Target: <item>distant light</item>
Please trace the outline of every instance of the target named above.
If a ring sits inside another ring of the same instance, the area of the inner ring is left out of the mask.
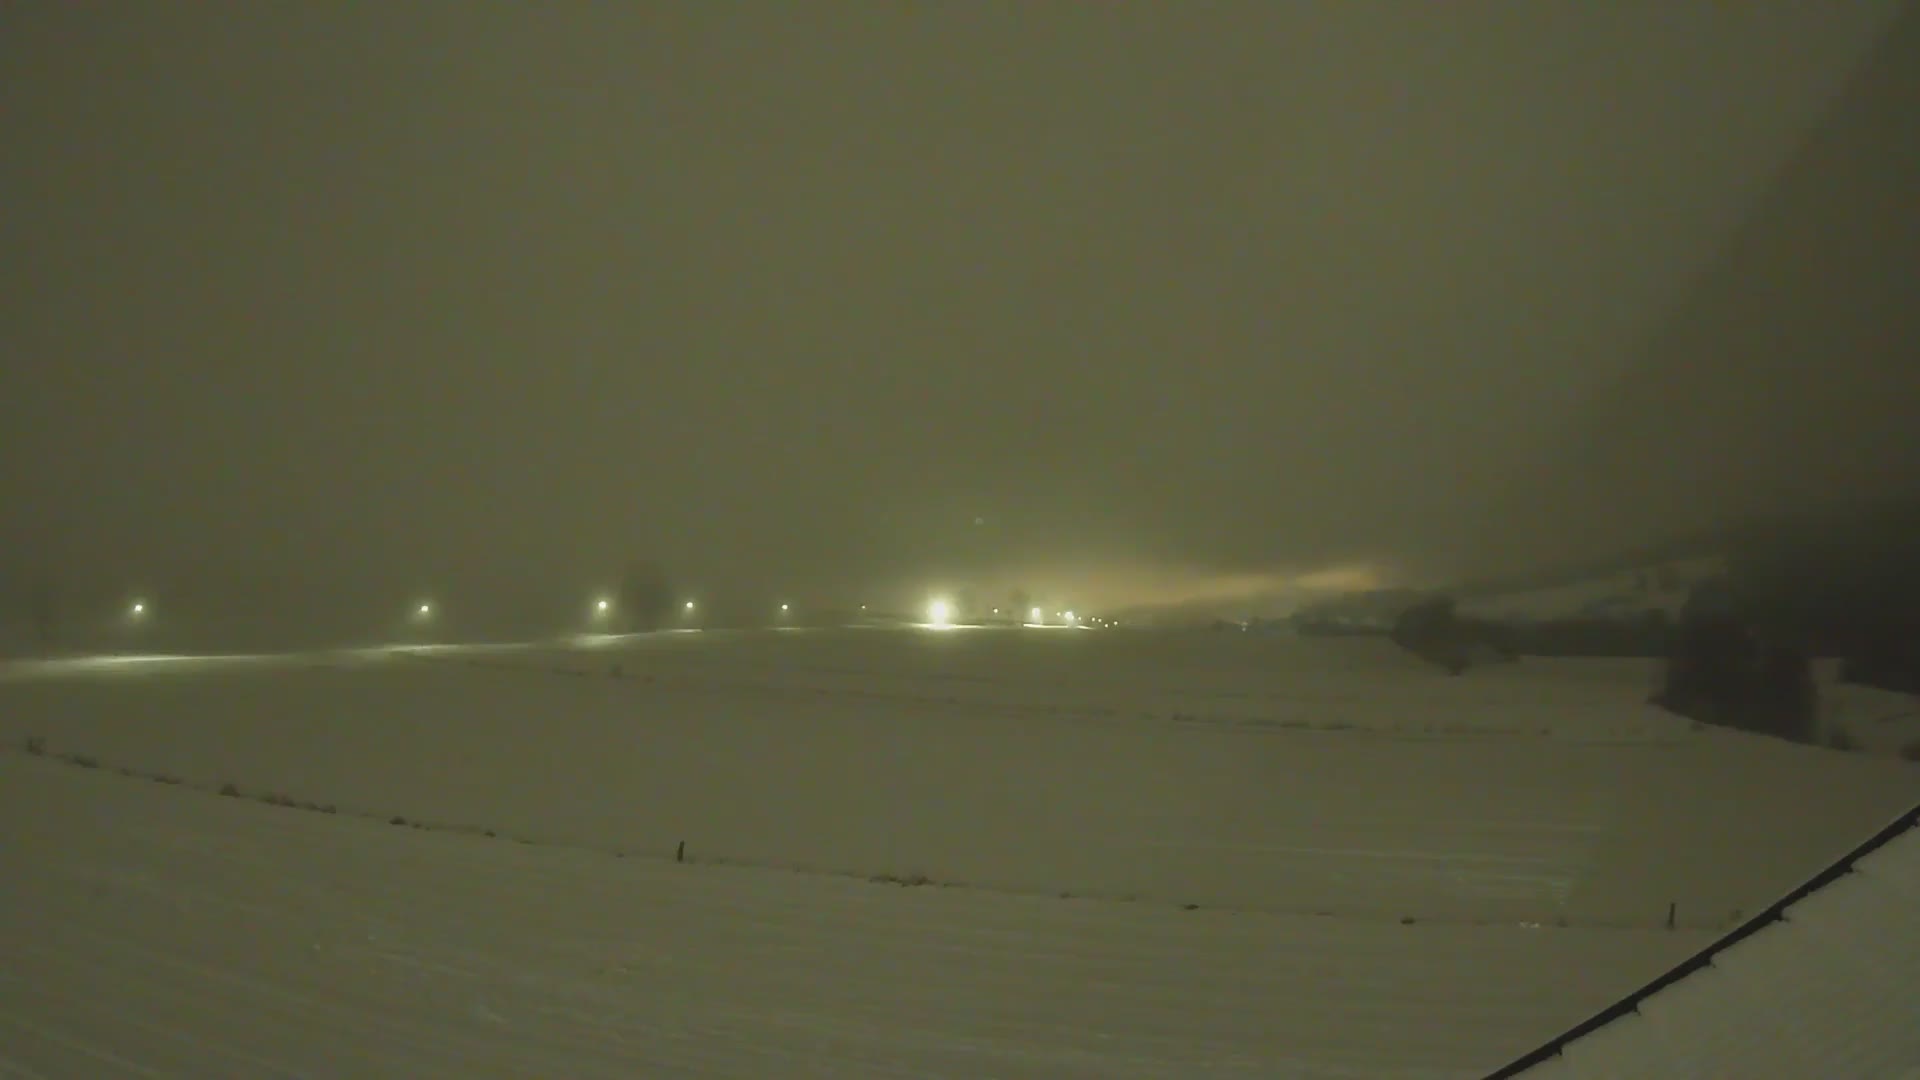
[[[422,603],[418,606],[417,613],[423,617],[430,616],[432,612],[431,604],[427,603]]]
[[[131,606],[130,610],[132,614],[136,616],[143,615],[146,610],[146,606],[144,602],[140,601],[135,601]]]
[[[999,608],[996,607],[992,609],[992,614],[998,616],[1001,612]]]
[[[610,602],[605,599],[600,599],[596,601],[595,607],[596,611],[604,613],[610,609]]]
[[[1041,608],[1037,607],[1033,607],[1030,611],[1030,622],[1039,623],[1043,621],[1044,616]]]
[[[690,612],[695,609],[695,602],[691,600],[685,602],[684,606],[685,610]]]
[[[1075,614],[1071,611],[1062,612],[1062,617],[1066,622],[1071,623],[1075,621]]]
[[[786,612],[790,610],[790,605],[787,603],[783,603],[780,605],[780,609],[782,612]]]
[[[951,625],[953,611],[951,603],[944,599],[935,599],[929,605],[928,610],[929,622],[935,626],[942,627]]]

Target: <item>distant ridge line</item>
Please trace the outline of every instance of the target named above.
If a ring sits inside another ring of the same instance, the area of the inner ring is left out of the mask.
[[[1584,558],[1518,574],[1481,577],[1439,591],[1465,598],[1537,590],[1579,583],[1599,576],[1641,569],[1656,564],[1736,554],[1768,543],[1775,538],[1818,534],[1822,527],[1903,518],[1920,524],[1920,498],[1902,497],[1842,502],[1741,518],[1619,551],[1604,557]]]

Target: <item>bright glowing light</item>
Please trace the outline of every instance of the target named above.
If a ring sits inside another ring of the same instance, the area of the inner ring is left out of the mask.
[[[610,609],[610,602],[606,599],[598,599],[595,604],[595,609],[597,612],[604,613]]]
[[[695,602],[691,600],[685,602],[684,609],[689,612],[695,611]]]
[[[1029,611],[1030,621],[1036,623],[1042,622],[1044,617],[1042,609],[1036,606]]]
[[[426,617],[432,615],[432,608],[430,603],[421,603],[417,609],[417,614],[422,617]]]
[[[936,626],[951,626],[952,614],[952,606],[946,599],[935,599],[929,605],[928,610],[929,622]]]
[[[1066,622],[1071,623],[1075,621],[1076,617],[1073,611],[1067,611],[1062,613],[1062,617]]]
[[[132,604],[130,609],[132,614],[136,616],[143,615],[146,610],[145,602],[137,601]]]

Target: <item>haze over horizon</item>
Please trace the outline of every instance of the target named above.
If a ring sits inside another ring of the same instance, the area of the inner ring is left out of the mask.
[[[1901,6],[1897,2],[1426,6],[1359,1],[1337,4],[816,6],[10,5],[0,16],[5,261],[0,310],[11,352],[0,404],[7,561],[0,576],[246,598],[270,582],[351,603],[430,590],[573,596],[641,558],[715,596],[815,598],[1015,584],[1105,607],[1265,595],[1305,574],[1378,583],[1472,572],[1486,514],[1601,391],[1625,375]],[[1564,535],[1500,553],[1514,564],[1562,557]]]

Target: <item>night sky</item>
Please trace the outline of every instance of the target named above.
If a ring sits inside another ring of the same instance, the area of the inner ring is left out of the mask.
[[[352,604],[388,591],[579,593],[645,556],[703,595],[814,601],[967,583],[1069,596],[1085,608],[1260,591],[1300,573],[1434,578],[1468,571],[1482,519],[1596,394],[1628,372],[1686,287],[1738,225],[1898,5],[1765,2],[1272,3],[11,4],[0,10],[0,330],[0,491],[9,576],[221,596],[297,586]],[[1547,546],[1501,558],[1551,560]]]

